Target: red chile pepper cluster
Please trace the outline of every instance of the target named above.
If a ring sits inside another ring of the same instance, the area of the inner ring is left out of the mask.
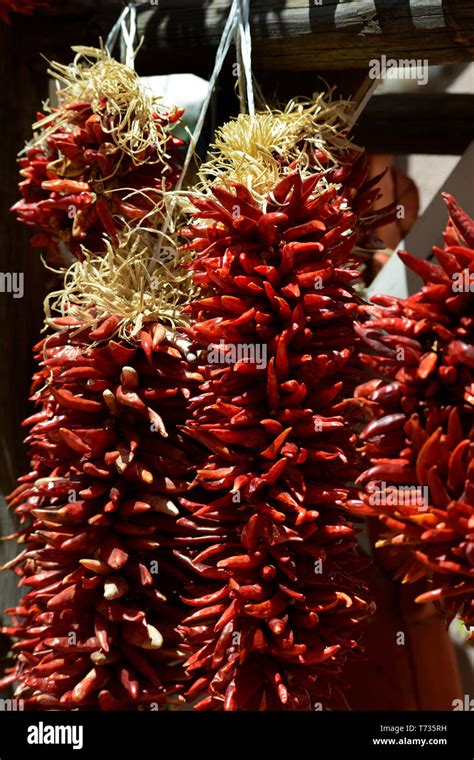
[[[186,403],[201,376],[189,370],[182,350],[167,327],[182,293],[182,275],[171,288],[172,273],[154,262],[139,232],[128,250],[129,234],[119,238],[120,223],[141,219],[150,210],[160,213],[158,190],[172,187],[181,168],[180,143],[164,133],[182,113],[153,114],[157,135],[164,135],[163,143],[141,149],[148,142],[150,129],[135,73],[99,53],[99,71],[103,62],[131,84],[130,94],[146,126],[144,132],[129,128],[133,140],[127,153],[123,131],[114,145],[106,115],[111,113],[103,99],[77,102],[61,107],[60,126],[48,127],[44,144],[30,149],[23,164],[25,200],[16,205],[21,216],[44,230],[40,242],[52,245],[62,238],[78,253],[77,241],[100,246],[103,232],[109,236],[104,257],[84,252],[87,275],[79,280],[79,261],[68,271],[58,307],[62,316],[47,321],[52,329],[36,348],[39,368],[33,382],[32,397],[38,411],[24,423],[32,426],[28,439],[31,468],[9,500],[21,521],[20,542],[24,548],[12,565],[27,593],[11,612],[13,623],[2,631],[18,639],[14,645],[15,663],[0,683],[0,688],[13,683],[28,709],[115,709],[158,706],[179,701],[179,636],[175,629],[180,619],[177,577],[183,588],[186,577],[172,555],[178,496],[186,491],[194,446],[178,431],[185,421]],[[125,323],[119,302],[126,305],[138,302],[133,321]],[[163,285],[142,291],[148,261],[148,272]],[[134,205],[124,200],[122,186],[136,190]],[[71,203],[79,208],[73,221],[66,211]],[[122,92],[125,115],[132,108]],[[158,318],[145,311],[150,302]],[[124,113],[111,111],[120,124]],[[99,296],[106,292],[100,309]]]
[[[185,331],[198,356],[192,366],[175,328],[177,310],[190,299],[181,271],[158,288],[137,287],[149,262],[140,253],[113,259],[125,228],[139,223],[161,203],[160,191],[173,187],[181,167],[181,143],[167,133],[181,112],[151,114],[164,143],[126,151],[107,123],[110,103],[90,97],[63,103],[22,161],[22,200],[14,207],[21,219],[40,230],[33,242],[54,252],[61,241],[86,262],[75,262],[77,301],[66,277],[59,317],[47,320],[52,329],[36,348],[39,367],[31,393],[38,410],[27,421],[31,468],[9,500],[20,519],[21,554],[10,563],[27,591],[3,631],[15,637],[15,663],[0,682],[0,688],[13,683],[28,709],[155,709],[187,699],[203,710],[305,710],[345,706],[341,675],[346,658],[360,644],[361,624],[373,608],[363,575],[367,562],[356,551],[357,513],[382,512],[382,521],[397,533],[391,542],[409,545],[414,556],[403,571],[409,581],[430,573],[435,587],[421,598],[440,600],[449,616],[461,606],[465,622],[472,622],[474,489],[471,450],[474,353],[471,291],[455,293],[453,279],[473,270],[474,226],[448,196],[452,221],[437,266],[403,254],[404,260],[425,279],[425,288],[407,300],[377,298],[367,307],[354,287],[372,231],[394,215],[393,205],[374,213],[378,178],[369,180],[366,154],[350,145],[332,121],[327,123],[340,142],[332,157],[315,142],[291,153],[265,151],[271,170],[262,183],[258,150],[248,159],[256,183],[235,181],[227,155],[209,176],[218,180],[194,198],[194,222],[185,230],[195,283],[203,293],[185,309],[192,325]],[[356,479],[428,486],[431,501],[424,511],[403,507],[389,514],[357,499]],[[129,304],[126,280],[139,307],[134,329],[126,330],[118,303]],[[363,453],[372,466],[364,475],[357,433],[368,409],[377,416],[362,433]],[[106,290],[101,309],[88,280],[95,260],[101,267],[97,293]],[[264,116],[272,148],[286,128],[272,131],[271,113]],[[150,317],[142,303],[148,299],[160,314]],[[382,377],[363,384],[368,368]],[[79,244],[101,254],[94,259]]]
[[[126,226],[136,225],[159,204],[162,192],[174,187],[182,168],[182,141],[171,133],[184,112],[182,108],[169,111],[150,109],[149,118],[158,137],[146,143],[142,150],[128,151],[115,140],[114,118],[116,114],[107,97],[101,97],[98,103],[91,103],[85,96],[82,102],[66,102],[48,116],[39,114],[39,127],[44,133],[37,135],[19,162],[24,179],[19,185],[23,197],[12,208],[19,220],[38,231],[30,241],[34,247],[47,248],[51,260],[59,260],[58,245],[63,242],[74,256],[81,257],[81,245],[96,252],[104,250],[104,232],[116,245],[117,235]],[[113,62],[119,71],[125,67]],[[51,129],[51,115],[55,126]],[[111,59],[104,59],[108,65]]]
[[[11,23],[11,15],[13,12],[27,14],[32,13],[37,8],[46,7],[48,4],[48,0],[0,0],[0,21]]]
[[[443,249],[433,248],[439,265],[418,259],[405,252],[399,256],[425,283],[419,292],[405,300],[380,296],[372,299],[375,305],[366,308],[373,320],[364,324],[360,331],[374,354],[365,357],[366,365],[384,378],[371,380],[360,387],[357,395],[366,399],[377,418],[369,423],[362,435],[363,451],[372,465],[359,480],[367,486],[363,499],[367,513],[376,514],[392,534],[382,543],[409,549],[410,558],[399,570],[407,582],[428,576],[432,588],[418,597],[418,601],[437,601],[450,621],[458,612],[468,627],[474,623],[474,460],[473,456],[474,352],[474,224],[450,195],[444,194],[450,216]],[[391,485],[419,486],[421,499],[415,504],[401,498],[398,505],[387,506],[383,501],[373,502],[381,482]]]
[[[187,542],[177,554],[198,577],[183,599],[193,609],[180,627],[189,656],[185,668],[194,681],[186,697],[204,696],[195,707],[213,710],[311,710],[319,699],[326,706],[342,702],[336,679],[349,652],[358,645],[360,622],[369,613],[370,601],[360,573],[366,562],[355,554],[356,529],[344,509],[350,490],[347,485],[358,474],[353,427],[359,412],[352,396],[355,384],[360,380],[360,366],[354,352],[358,340],[353,327],[359,300],[353,289],[360,261],[354,247],[377,222],[373,213],[364,216],[374,200],[373,181],[367,181],[367,159],[356,149],[345,153],[344,165],[326,173],[328,190],[314,192],[321,175],[316,170],[303,179],[299,171],[290,169],[261,202],[242,184],[234,183],[229,191],[216,186],[207,198],[194,201],[201,224],[189,227],[190,245],[198,253],[194,266],[196,282],[204,289],[203,297],[191,304],[192,325],[188,332],[197,348],[201,348],[204,381],[197,396],[191,400],[186,432],[207,449],[207,458],[196,474],[195,488],[181,502],[189,511]],[[255,354],[239,357],[241,347],[253,347]]]
[[[103,129],[101,114],[94,113],[89,103],[78,103],[67,107],[67,121],[45,140],[45,144],[29,147],[25,157],[19,159],[22,175],[26,178],[19,184],[23,198],[12,207],[19,220],[40,230],[31,240],[32,247],[47,247],[52,257],[57,257],[57,244],[64,241],[75,256],[80,257],[81,244],[94,251],[102,250],[104,231],[115,244],[118,231],[123,228],[124,220],[130,224],[140,220],[156,206],[157,196],[152,190],[170,190],[178,179],[182,166],[181,148],[183,141],[169,134],[166,141],[167,156],[166,165],[158,161],[153,148],[148,148],[142,162],[138,166],[133,158],[123,153]],[[172,114],[153,114],[159,129],[166,130],[181,117],[183,111],[177,108]],[[134,191],[145,187],[148,192],[133,195],[132,199],[127,198]]]
[[[91,330],[70,316],[55,320],[55,331],[36,346],[40,368],[33,381],[33,398],[39,410],[24,423],[32,426],[28,439],[32,469],[9,499],[25,527],[20,533],[25,548],[15,566],[21,585],[28,588],[18,607],[8,611],[18,621],[4,631],[18,638],[12,649],[17,653],[16,666],[0,684],[19,683],[17,693],[30,709],[86,708],[110,710],[175,702],[179,638],[174,629],[177,622],[177,577],[184,582],[171,553],[178,495],[186,492],[190,446],[184,447],[178,428],[184,421],[186,402],[199,376],[189,371],[181,351],[159,323],[147,323],[135,339],[113,338],[118,321],[112,316]]]

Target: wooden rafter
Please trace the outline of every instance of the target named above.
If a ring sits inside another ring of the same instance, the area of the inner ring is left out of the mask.
[[[385,55],[396,59],[417,58],[427,59],[431,64],[464,62],[474,59],[474,6],[471,0],[450,0],[442,3],[437,0],[405,0],[395,3],[391,0],[352,0],[345,2],[334,0],[252,0],[251,13],[254,59],[257,70],[305,70],[366,68],[370,60]],[[156,7],[147,5],[138,13],[138,30],[145,38],[138,63],[146,73],[164,73],[191,70],[195,73],[208,73],[230,6],[230,0],[161,0]],[[94,44],[99,35],[105,36],[123,8],[122,0],[54,0],[50,10],[16,22],[30,40],[40,41],[46,52],[64,50],[71,44]]]

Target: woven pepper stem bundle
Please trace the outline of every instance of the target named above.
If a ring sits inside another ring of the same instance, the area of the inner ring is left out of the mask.
[[[161,257],[156,255],[158,231],[143,231],[139,229],[132,229],[119,236],[118,244],[114,246],[107,240],[105,253],[99,255],[83,249],[83,258],[73,263],[65,273],[63,288],[47,296],[45,300],[46,324],[56,321],[51,315],[55,312],[63,316],[72,316],[91,327],[111,315],[116,319],[115,333],[126,339],[138,333],[145,322],[161,321],[173,327],[188,324],[181,307],[190,301],[195,289],[190,272],[186,265],[191,256],[184,254],[178,258],[176,254],[177,243],[170,232],[166,235],[168,246],[161,248]],[[168,252],[170,257],[164,257]]]
[[[354,147],[347,135],[347,120],[351,110],[351,102],[346,100],[334,100],[331,92],[319,93],[313,100],[296,99],[289,102],[284,109],[278,110],[267,109],[256,113],[254,117],[243,114],[225,124],[217,130],[209,159],[202,167],[200,173],[203,188],[208,192],[214,180],[226,187],[236,181],[250,188],[254,196],[262,200],[280,178],[282,168],[293,164],[298,167],[304,176],[314,173],[314,167],[335,167],[337,154],[338,162],[342,162],[343,152]]]
[[[379,542],[379,547],[390,546],[392,555],[398,548],[400,560],[397,574],[404,583],[426,578],[430,586],[417,598],[419,602],[435,601],[450,621],[458,613],[468,627],[474,624],[474,461],[473,457],[474,351],[474,295],[472,284],[474,269],[474,222],[465,214],[452,196],[443,194],[451,217],[445,233],[445,247],[433,249],[438,265],[403,252],[399,254],[405,264],[423,279],[424,284],[418,292],[404,300],[381,295],[373,298],[374,305],[366,308],[371,317],[359,330],[371,352],[365,356],[366,366],[377,376],[361,385],[356,393],[374,418],[361,435],[362,452],[371,466],[358,480],[364,487],[361,502],[353,508],[378,517],[387,531],[387,537]],[[410,495],[410,489],[416,499],[402,498]]]
[[[71,49],[77,54],[72,63],[65,65],[53,61],[47,72],[61,84],[57,94],[60,108],[36,123],[33,129],[45,129],[45,137],[49,126],[54,129],[68,121],[66,112],[73,104],[87,102],[93,113],[100,116],[102,128],[114,144],[138,166],[146,160],[146,150],[152,147],[155,153],[152,161],[159,162],[166,157],[166,135],[162,124],[152,117],[156,110],[165,112],[158,100],[143,87],[136,72],[126,65],[118,62],[105,50],[88,47],[76,46]]]

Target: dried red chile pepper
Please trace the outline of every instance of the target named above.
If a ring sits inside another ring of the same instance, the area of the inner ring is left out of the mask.
[[[403,562],[398,574],[408,581],[428,577],[431,589],[417,597],[419,602],[436,600],[450,621],[458,612],[468,627],[474,624],[474,412],[474,223],[462,210],[452,196],[444,194],[450,216],[443,249],[433,248],[438,264],[425,261],[406,253],[399,254],[405,264],[422,278],[425,284],[417,293],[403,300],[384,296],[372,298],[375,305],[366,308],[373,318],[359,329],[374,353],[365,357],[366,366],[384,379],[372,379],[359,388],[357,395],[366,401],[374,418],[362,434],[363,452],[372,465],[359,480],[365,485],[362,510],[377,515],[390,532],[387,540],[380,543],[409,548],[411,559]],[[426,487],[429,496],[428,503],[375,504],[373,495],[381,484]]]
[[[355,552],[356,529],[344,508],[351,489],[347,485],[359,473],[352,428],[360,413],[352,393],[361,375],[354,349],[359,340],[353,328],[359,300],[353,288],[360,259],[354,247],[378,221],[373,213],[364,218],[373,201],[373,182],[368,182],[365,155],[356,151],[346,152],[346,165],[327,173],[327,181],[342,182],[319,195],[314,191],[320,175],[315,173],[303,179],[298,171],[289,172],[260,205],[246,187],[235,182],[229,190],[213,187],[214,197],[195,199],[196,217],[212,223],[189,227],[190,247],[199,252],[194,267],[196,281],[204,290],[203,297],[189,307],[196,320],[188,331],[197,348],[205,349],[201,359],[205,381],[191,403],[185,431],[208,450],[207,459],[198,470],[194,490],[180,502],[189,509],[189,517],[178,519],[178,527],[188,529],[187,542],[174,554],[198,576],[183,599],[192,609],[180,628],[189,656],[186,667],[194,682],[186,694],[190,700],[205,694],[195,707],[212,710],[311,710],[319,700],[326,706],[345,704],[337,681],[348,653],[358,645],[360,622],[370,611],[368,592],[360,575],[365,563]],[[245,344],[265,348],[266,362],[243,358],[227,361],[224,354]],[[207,350],[224,352],[211,363]]]
[[[18,159],[23,179],[19,185],[22,197],[12,208],[20,221],[39,230],[30,241],[33,247],[47,248],[52,261],[58,259],[58,244],[65,243],[74,256],[81,257],[81,244],[90,250],[99,251],[104,249],[103,234],[107,234],[114,244],[125,224],[136,224],[154,209],[159,201],[161,192],[174,186],[180,174],[183,160],[182,151],[183,141],[170,133],[170,128],[182,117],[183,108],[168,113],[155,111],[153,117],[158,131],[163,133],[166,155],[164,159],[153,145],[148,146],[138,162],[114,142],[113,136],[107,132],[108,121],[106,101],[103,97],[100,110],[93,109],[90,103],[74,103],[62,107],[63,123],[39,144],[28,147],[25,156]]]
[[[176,429],[184,420],[186,401],[199,377],[189,369],[181,351],[159,323],[146,323],[135,339],[125,340],[113,336],[118,321],[111,317],[90,330],[73,317],[57,318],[54,331],[36,346],[40,368],[33,381],[33,398],[39,410],[24,423],[32,426],[28,439],[32,469],[9,498],[24,527],[19,531],[24,549],[13,564],[21,585],[28,589],[17,607],[9,610],[14,622],[2,630],[18,639],[13,646],[16,663],[0,686],[17,681],[16,695],[25,700],[26,709],[128,709],[173,701],[181,679],[179,637],[173,628],[179,620],[178,580],[182,586],[185,576],[171,553],[178,495],[185,492],[192,463],[192,446]]]

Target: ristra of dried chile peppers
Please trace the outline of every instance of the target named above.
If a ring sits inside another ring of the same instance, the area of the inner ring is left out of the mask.
[[[186,492],[193,469],[192,444],[178,431],[185,419],[186,402],[201,376],[191,370],[172,324],[182,322],[177,295],[181,286],[181,306],[186,294],[181,273],[168,291],[169,268],[159,267],[139,236],[137,249],[128,237],[116,251],[109,245],[108,257],[87,257],[73,266],[60,304],[62,315],[48,317],[49,334],[36,346],[38,369],[33,381],[32,398],[38,410],[24,423],[31,427],[27,440],[32,468],[10,496],[10,505],[22,521],[18,536],[23,550],[11,564],[26,592],[17,607],[9,610],[14,622],[2,631],[15,637],[13,665],[0,686],[16,683],[15,696],[23,699],[27,709],[152,709],[179,701],[182,653],[176,627],[180,619],[178,588],[187,578],[172,555],[179,495]],[[156,278],[155,293],[149,279]],[[148,260],[148,280],[143,280]],[[104,296],[104,281],[110,285]]]
[[[171,189],[178,179],[183,163],[182,149],[183,141],[172,134],[184,110],[166,107],[144,89],[135,71],[116,61],[106,51],[79,47],[74,62],[68,66],[53,62],[50,73],[60,81],[62,86],[58,93],[59,107],[38,115],[34,137],[19,159],[23,179],[19,185],[22,197],[12,208],[20,221],[37,230],[31,241],[33,247],[47,248],[50,261],[62,260],[58,246],[63,243],[75,257],[81,257],[81,245],[97,252],[105,249],[104,233],[115,245],[119,231],[141,224],[151,223],[150,219],[161,205],[162,192]]]
[[[194,682],[186,695],[191,700],[201,695],[197,710],[310,710],[320,699],[325,706],[345,704],[337,682],[347,656],[358,644],[360,622],[370,611],[370,600],[360,573],[366,561],[355,554],[356,529],[344,508],[350,491],[348,483],[358,475],[353,427],[360,412],[352,394],[361,374],[354,350],[359,341],[353,326],[360,302],[354,290],[361,255],[358,249],[379,219],[388,218],[394,209],[383,209],[378,216],[369,210],[375,198],[374,181],[368,181],[365,153],[344,142],[341,126],[332,129],[343,145],[327,147],[306,142],[301,128],[285,157],[277,145],[283,131],[280,111],[272,124],[268,111],[251,120],[243,115],[221,130],[220,147],[228,145],[203,171],[205,194],[195,199],[195,221],[186,232],[197,257],[193,265],[195,280],[204,293],[189,306],[194,320],[188,332],[201,356],[201,370],[206,379],[191,402],[185,432],[207,449],[207,459],[197,472],[195,488],[182,502],[190,514],[177,520],[180,527],[188,530],[188,542],[174,553],[197,578],[183,599],[192,609],[180,628],[189,654],[186,667]]]
[[[371,466],[359,479],[365,487],[360,506],[362,511],[377,515],[388,530],[388,538],[379,543],[403,550],[398,574],[405,582],[429,578],[429,589],[418,597],[419,602],[436,601],[450,621],[458,613],[468,627],[474,623],[474,461],[473,457],[474,351],[474,224],[451,195],[444,194],[450,217],[443,248],[432,249],[439,263],[431,263],[402,252],[400,256],[406,265],[420,276],[426,284],[406,300],[382,296],[372,298],[375,305],[366,308],[373,319],[362,326],[360,332],[372,350],[365,358],[366,365],[380,377],[367,381],[358,390],[357,395],[368,404],[373,419],[362,434],[362,449]]]

